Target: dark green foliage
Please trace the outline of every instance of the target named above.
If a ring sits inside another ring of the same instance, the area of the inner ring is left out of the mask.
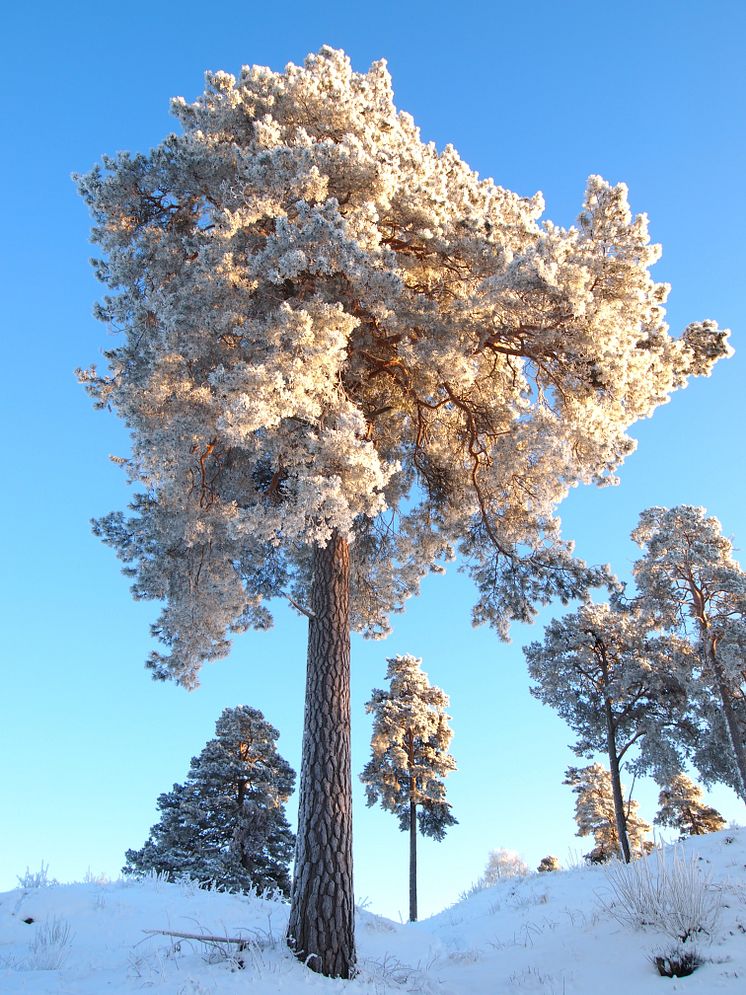
[[[216,724],[216,735],[192,761],[186,781],[158,797],[159,821],[151,828],[148,840],[140,850],[128,850],[123,874],[138,876],[152,872],[162,874],[172,881],[185,874],[205,887],[234,892],[271,889],[288,896],[290,887],[289,864],[293,856],[294,838],[284,814],[284,804],[294,788],[295,773],[275,749],[278,731],[265,721],[261,712],[245,705],[224,710]]]

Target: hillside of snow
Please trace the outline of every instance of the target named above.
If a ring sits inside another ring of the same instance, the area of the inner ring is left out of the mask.
[[[574,869],[505,880],[418,924],[399,924],[359,909],[356,923],[360,974],[353,982],[319,978],[294,959],[284,945],[287,905],[263,898],[206,892],[187,884],[170,885],[156,879],[20,888],[0,895],[0,992],[34,995],[119,995],[147,990],[172,995],[217,995],[349,991],[350,995],[408,992],[444,995],[494,995],[532,993],[554,995],[642,995],[678,992],[699,995],[746,990],[746,829],[739,828],[692,839],[631,865]],[[669,935],[649,907],[640,915],[626,915],[611,880],[627,881],[634,875],[633,893],[648,885],[665,906],[672,890],[682,885],[685,905],[696,892],[699,905],[692,920],[668,914]],[[682,922],[708,925],[682,947],[688,951],[694,942],[703,963],[691,976],[671,979],[660,977],[651,957],[672,947]],[[160,931],[246,939],[245,947],[163,935]]]

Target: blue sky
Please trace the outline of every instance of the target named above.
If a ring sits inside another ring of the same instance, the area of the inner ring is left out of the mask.
[[[4,16],[6,83],[1,165],[6,202],[3,259],[4,388],[3,559],[0,594],[3,616],[0,746],[3,758],[0,891],[16,885],[16,874],[45,860],[60,880],[80,879],[87,869],[117,875],[126,848],[140,846],[155,815],[155,797],[185,776],[189,760],[209,738],[222,708],[244,702],[260,708],[281,731],[280,751],[299,768],[306,623],[280,607],[274,631],[240,638],[230,658],[207,668],[199,692],[153,683],[143,668],[155,606],[132,603],[114,555],[90,535],[88,519],[127,504],[125,477],[106,457],[127,452],[127,437],[114,417],[94,412],[72,371],[97,359],[109,335],[90,315],[100,290],[87,263],[89,220],[69,175],[87,169],[105,152],[149,149],[174,127],[167,100],[201,93],[203,71],[259,63],[278,69],[326,43],[346,49],[358,71],[384,56],[392,73],[397,105],[413,115],[427,140],[454,145],[475,170],[524,195],[543,190],[549,219],[572,224],[590,172],[629,184],[632,209],[650,214],[652,236],[665,249],[654,275],[673,284],[668,310],[672,331],[707,316],[732,329],[737,354],[705,381],[696,381],[632,433],[641,444],[622,469],[620,488],[575,491],[561,509],[566,532],[583,556],[628,576],[636,552],[628,538],[640,510],[653,504],[703,503],[738,543],[744,543],[744,232],[746,8],[737,0],[632,2],[421,3],[300,3],[206,6],[192,1],[137,3],[116,6],[88,3],[19,5]],[[460,823],[442,843],[423,842],[420,865],[421,912],[428,915],[452,901],[482,870],[489,848],[516,847],[534,866],[545,853],[582,853],[587,845],[574,837],[571,791],[561,784],[572,734],[552,713],[529,697],[521,644],[541,637],[541,627],[515,627],[511,646],[469,626],[470,584],[453,569],[446,578],[428,579],[385,643],[353,640],[354,770],[367,761],[369,723],[362,705],[385,675],[385,657],[406,651],[422,657],[432,680],[451,694],[457,772],[450,778],[449,795]],[[378,912],[406,915],[407,844],[391,815],[367,808],[356,786],[355,836],[356,894]],[[711,796],[727,816],[744,820],[743,807],[724,789]],[[654,815],[655,789],[641,785],[642,815]]]

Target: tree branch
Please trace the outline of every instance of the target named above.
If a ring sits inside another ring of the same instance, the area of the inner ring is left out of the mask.
[[[289,603],[300,613],[311,619],[316,618],[315,613],[296,602],[289,594],[283,592],[282,596],[286,598]]]

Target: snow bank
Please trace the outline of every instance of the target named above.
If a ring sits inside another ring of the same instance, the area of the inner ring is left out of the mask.
[[[170,995],[232,995],[238,993],[295,995],[307,991],[364,993],[415,992],[430,995],[521,995],[527,993],[554,995],[648,995],[684,991],[692,995],[743,991],[746,974],[746,829],[739,828],[685,841],[680,852],[722,906],[713,934],[697,936],[696,944],[705,963],[689,978],[660,978],[650,956],[674,943],[658,926],[619,922],[619,906],[603,867],[582,868],[503,881],[418,924],[399,924],[359,909],[357,930],[360,976],[350,983],[318,977],[295,961],[284,946],[287,905],[264,898],[206,892],[187,884],[170,885],[156,879],[23,888],[0,895],[0,992],[29,995],[118,995],[151,990]],[[166,936],[149,930],[245,938],[245,948]],[[671,852],[648,858],[655,881],[658,859],[671,860]]]

